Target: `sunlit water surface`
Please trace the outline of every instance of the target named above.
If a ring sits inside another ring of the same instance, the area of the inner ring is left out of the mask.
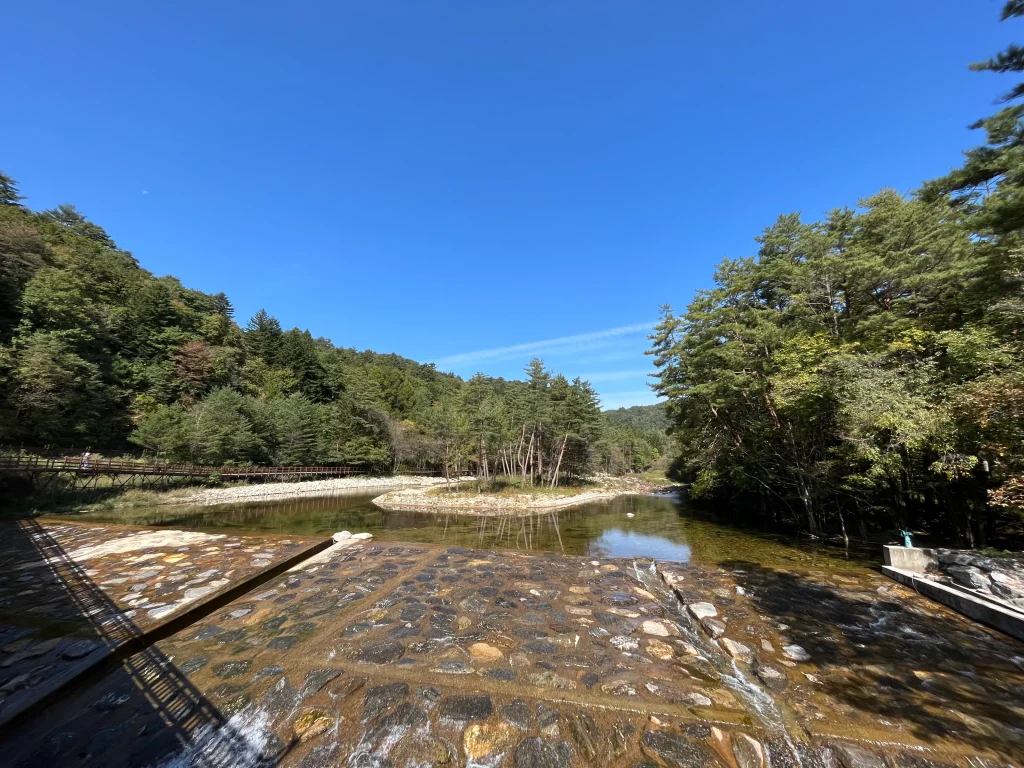
[[[842,569],[867,565],[871,562],[841,549],[727,526],[690,509],[675,496],[625,496],[552,512],[521,517],[485,518],[463,515],[386,511],[373,504],[372,499],[385,491],[377,489],[290,500],[205,506],[165,506],[82,513],[71,517],[83,521],[171,527],[212,532],[263,532],[283,534],[328,535],[343,530],[374,533],[375,540],[440,544],[477,548],[559,552],[572,555],[651,558],[665,560],[712,563],[741,560],[776,566],[795,566]]]

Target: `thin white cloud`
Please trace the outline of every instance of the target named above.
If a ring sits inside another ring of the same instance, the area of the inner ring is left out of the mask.
[[[638,370],[624,370],[600,372],[580,374],[579,378],[592,383],[618,381],[633,379],[643,380],[647,375],[655,373],[653,368]]]
[[[147,190],[142,190],[142,195],[148,195],[149,193],[149,191]]]
[[[506,359],[528,355],[536,355],[548,352],[565,352],[593,348],[597,342],[630,334],[650,331],[656,323],[647,322],[587,333],[484,350],[448,355],[434,361],[439,366],[463,366],[481,361]]]
[[[619,351],[606,352],[598,355],[592,355],[576,358],[575,363],[582,365],[592,365],[613,362],[619,362],[625,360],[636,360],[643,359],[642,351],[638,352],[636,346],[630,345],[630,348]]]

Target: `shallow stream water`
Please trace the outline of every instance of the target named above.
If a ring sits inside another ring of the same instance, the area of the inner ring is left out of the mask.
[[[176,764],[191,764],[211,750],[231,753],[224,765],[249,765],[266,744],[300,743],[284,765],[324,764],[332,756],[391,757],[395,766],[459,762],[460,752],[487,751],[503,733],[508,740],[489,760],[465,764],[504,765],[636,765],[641,756],[668,765],[696,764],[693,755],[716,749],[732,766],[737,743],[750,746],[744,768],[816,768],[823,764],[909,768],[1021,766],[1024,657],[1019,644],[922,598],[872,569],[879,557],[724,525],[671,496],[627,496],[527,517],[490,517],[385,511],[372,503],[379,490],[294,500],[199,507],[151,507],[63,516],[57,519],[242,534],[281,534],[253,546],[253,565],[260,548],[294,535],[325,536],[340,530],[372,532],[375,539],[285,573],[154,646],[156,677],[177,665],[179,690],[197,690],[218,709]],[[144,688],[117,671],[65,705],[69,720],[40,721],[40,745],[58,737],[80,739],[68,754],[92,755],[95,704]],[[160,580],[140,585],[159,589],[195,571],[214,574],[186,547],[162,559]],[[335,724],[304,741],[296,735],[313,717]],[[118,725],[106,728],[111,742],[136,745]],[[387,693],[390,710],[367,714],[367,704]],[[523,728],[498,721],[512,711],[526,711]],[[830,751],[837,742],[849,744],[841,764]],[[134,591],[125,576],[99,582]],[[163,704],[165,711],[193,711],[174,700]],[[455,706],[479,708],[458,720]],[[594,756],[609,754],[622,758],[612,764]]]
[[[82,521],[170,527],[211,532],[260,532],[305,535],[327,535],[343,530],[374,533],[375,540],[454,545],[484,549],[510,549],[603,557],[642,557],[670,561],[708,563],[741,560],[775,566],[798,566],[842,570],[877,563],[880,558],[848,553],[842,549],[741,529],[720,523],[694,511],[674,496],[625,496],[546,513],[514,518],[489,518],[439,513],[386,511],[371,502],[383,489],[288,500],[205,506],[166,506],[83,513],[70,518]]]

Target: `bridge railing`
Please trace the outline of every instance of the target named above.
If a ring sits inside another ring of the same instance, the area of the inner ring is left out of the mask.
[[[344,476],[368,473],[368,468],[356,466],[222,466],[188,465],[112,459],[86,459],[79,457],[0,456],[0,471],[20,471],[32,473],[53,472],[152,474],[187,476],[200,476],[219,475],[223,477],[253,477],[277,475],[295,475]]]

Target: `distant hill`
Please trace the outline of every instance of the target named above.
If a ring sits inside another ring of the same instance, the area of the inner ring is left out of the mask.
[[[664,404],[637,406],[604,411],[603,414],[609,423],[616,425],[627,425],[642,429],[649,429],[666,430],[670,425]]]

